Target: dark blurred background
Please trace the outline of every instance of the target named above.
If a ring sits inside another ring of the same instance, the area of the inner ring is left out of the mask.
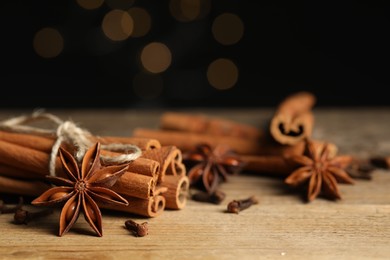
[[[230,107],[260,107],[275,106],[282,98],[296,91],[305,90],[313,92],[318,98],[317,106],[390,106],[388,91],[390,84],[389,70],[390,56],[390,10],[386,1],[266,1],[244,0],[78,0],[2,0],[0,20],[1,42],[0,46],[1,84],[0,107],[5,108],[104,108],[108,107],[123,108]]]

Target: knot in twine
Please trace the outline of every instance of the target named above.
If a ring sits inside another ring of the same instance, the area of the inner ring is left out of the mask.
[[[90,132],[77,126],[73,121],[64,121],[54,115],[38,110],[27,116],[22,116],[16,117],[0,122],[0,130],[45,136],[55,136],[56,140],[52,147],[50,156],[49,169],[50,175],[55,176],[55,164],[57,155],[60,147],[63,142],[70,144],[76,147],[75,159],[79,162],[81,162],[86,152],[93,144],[90,138],[92,137]],[[130,144],[114,143],[110,144],[101,145],[101,148],[106,150],[123,152],[125,153],[117,156],[108,156],[100,155],[100,160],[105,164],[118,164],[130,162],[138,158],[141,154],[141,150],[138,146]],[[24,124],[42,119],[49,120],[57,125],[56,129],[46,129],[25,125]]]

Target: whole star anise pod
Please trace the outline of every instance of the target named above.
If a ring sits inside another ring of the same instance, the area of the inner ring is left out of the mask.
[[[350,156],[331,156],[330,153],[329,146],[327,143],[322,146],[318,146],[316,147],[312,141],[307,139],[306,142],[306,150],[307,154],[299,155],[290,157],[291,160],[301,166],[295,170],[285,179],[285,183],[295,187],[302,185],[307,185],[307,199],[309,202],[315,199],[320,193],[324,196],[330,199],[342,199],[337,184],[338,182],[343,183],[353,184],[354,180],[349,176],[345,169],[350,161]]]
[[[49,189],[32,201],[32,205],[53,206],[60,204],[63,206],[60,217],[59,237],[68,232],[77,220],[81,209],[86,220],[98,236],[102,236],[102,219],[101,212],[95,200],[104,203],[112,203],[128,205],[128,201],[112,190],[110,188],[126,170],[129,164],[106,166],[102,166],[100,160],[100,143],[95,143],[85,154],[80,165],[77,161],[69,152],[60,147],[59,153],[63,169],[69,179],[55,176],[47,176],[48,180],[56,186]]]
[[[192,186],[200,185],[200,187],[205,189],[209,194],[213,193],[216,189],[219,183],[226,181],[229,174],[234,174],[239,172],[242,168],[243,164],[232,150],[228,146],[222,145],[218,145],[213,149],[209,144],[198,144],[194,151],[183,153],[183,161],[189,170],[188,170],[187,174],[189,178],[191,187]]]

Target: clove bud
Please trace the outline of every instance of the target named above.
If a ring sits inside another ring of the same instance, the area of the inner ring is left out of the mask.
[[[125,221],[125,225],[126,229],[127,229],[133,232],[135,236],[140,237],[142,237],[148,235],[148,223],[146,222],[142,222],[144,223],[139,224],[134,221],[129,219],[130,220]]]
[[[254,196],[248,197],[250,198],[239,200],[234,200],[228,203],[227,208],[227,212],[231,213],[235,213],[237,214],[241,211],[248,208],[253,205],[256,204],[258,204],[258,199]]]

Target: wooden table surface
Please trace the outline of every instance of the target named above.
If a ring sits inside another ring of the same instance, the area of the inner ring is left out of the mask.
[[[12,224],[13,216],[9,214],[0,215],[0,259],[85,259],[251,259],[390,259],[390,171],[378,169],[372,175],[372,180],[357,179],[354,185],[340,185],[342,200],[334,201],[318,198],[310,203],[304,203],[301,199],[300,194],[287,189],[282,179],[244,173],[234,176],[220,186],[227,196],[222,205],[216,205],[188,200],[185,208],[178,210],[165,210],[159,217],[147,218],[117,212],[103,211],[103,238],[91,235],[89,226],[81,215],[75,226],[64,237],[58,237],[58,213],[23,226]],[[313,138],[331,141],[337,145],[340,153],[348,153],[364,157],[372,155],[390,155],[390,108],[314,108],[315,121]],[[164,110],[105,110],[46,110],[65,120],[70,119],[97,135],[129,136],[135,127],[144,127],[157,128],[159,118]],[[273,113],[273,109],[211,110],[182,110],[177,111],[205,113],[259,126],[264,125]],[[254,194],[260,199],[260,203],[237,214],[225,213],[227,202],[234,199],[245,198]],[[126,219],[132,219],[138,222],[149,221],[149,234],[144,237],[135,237],[123,227]],[[32,113],[27,110],[4,110],[0,111],[0,120]]]

